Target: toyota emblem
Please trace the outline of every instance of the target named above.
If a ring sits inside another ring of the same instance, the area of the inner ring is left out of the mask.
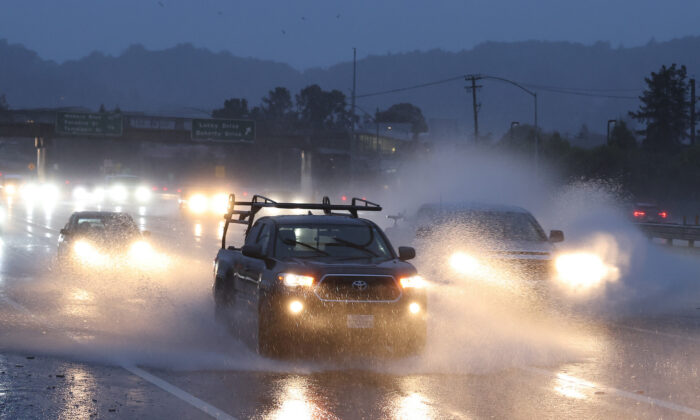
[[[352,287],[357,290],[362,291],[366,290],[368,288],[368,284],[366,281],[362,280],[356,280],[352,283]]]

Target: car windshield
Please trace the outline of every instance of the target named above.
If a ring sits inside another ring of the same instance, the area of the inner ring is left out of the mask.
[[[86,235],[97,235],[107,233],[111,235],[131,235],[139,232],[138,227],[131,217],[127,215],[115,214],[117,215],[80,216],[76,222],[76,233]]]
[[[275,256],[279,258],[324,258],[342,260],[368,259],[373,260],[388,260],[394,258],[387,243],[377,229],[370,225],[327,224],[296,225],[280,225],[277,230],[275,249]]]
[[[436,221],[440,224],[455,224],[461,229],[465,229],[471,233],[480,235],[492,240],[503,241],[546,241],[547,237],[541,227],[534,218],[530,214],[517,212],[462,211],[446,213]],[[425,227],[421,230],[425,231]]]

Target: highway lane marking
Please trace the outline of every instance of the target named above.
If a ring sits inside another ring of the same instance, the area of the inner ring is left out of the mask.
[[[700,417],[700,410],[663,400],[622,390],[604,385],[597,384],[566,374],[557,373],[544,369],[533,367],[523,367],[522,370],[537,374],[554,378],[576,386],[604,392],[607,394],[613,395],[651,405],[665,408],[692,416],[696,417]]]
[[[236,418],[230,415],[208,403],[167,382],[160,378],[144,370],[134,366],[121,366],[126,370],[174,396],[216,419],[233,420],[237,420]]]
[[[642,328],[628,326],[622,325],[615,325],[622,329],[630,330],[638,332],[646,333],[652,335],[661,336],[678,339],[686,340],[694,342],[700,343],[700,338],[685,336],[678,334],[662,332],[654,330],[650,330]]]
[[[217,419],[228,420],[237,420],[236,418],[215,407],[154,375],[149,373],[144,370],[134,366],[126,365],[119,365],[125,370],[141,378],[205,413]],[[26,307],[8,296],[0,289],[0,299],[18,311],[28,315],[48,327],[55,328],[44,317],[40,317],[35,315]],[[69,335],[67,336],[80,344],[81,343]]]

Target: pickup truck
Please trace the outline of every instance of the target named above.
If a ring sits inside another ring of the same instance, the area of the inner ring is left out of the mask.
[[[230,194],[221,247],[214,262],[213,294],[217,316],[244,337],[251,338],[258,353],[267,356],[283,356],[302,343],[341,345],[348,342],[391,349],[393,355],[408,355],[420,352],[425,344],[427,315],[426,283],[408,261],[415,257],[415,249],[401,246],[396,252],[383,231],[372,221],[358,217],[358,211],[382,211],[379,205],[357,198],[352,199],[351,204],[331,205],[327,197],[320,203],[279,203],[257,194],[249,202],[235,202],[235,196]],[[226,238],[230,222],[247,225],[242,247],[226,246]],[[256,213],[265,208],[309,211],[301,215],[278,215],[254,220]],[[322,214],[312,214],[317,209]]]

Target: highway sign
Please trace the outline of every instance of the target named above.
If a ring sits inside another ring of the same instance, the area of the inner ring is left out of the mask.
[[[192,127],[191,136],[193,140],[211,140],[234,141],[246,141],[251,142],[255,140],[255,122],[250,120],[203,119],[192,119]]]
[[[122,136],[122,115],[113,113],[89,113],[67,112],[57,112],[56,117],[56,132],[60,134],[86,135],[107,136]]]

